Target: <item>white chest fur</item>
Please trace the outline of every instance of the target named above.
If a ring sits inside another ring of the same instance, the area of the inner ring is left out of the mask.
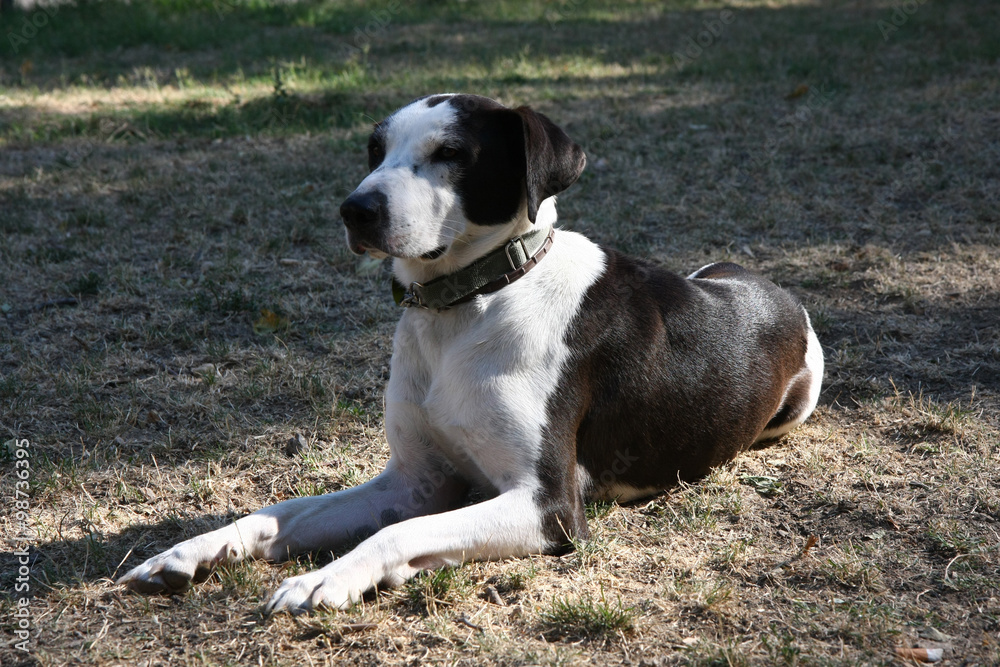
[[[386,423],[390,447],[403,466],[427,458],[414,456],[407,462],[408,452],[417,451],[448,462],[472,482],[487,485],[500,493],[518,485],[536,482],[534,469],[541,448],[548,404],[569,355],[563,336],[580,307],[587,289],[600,277],[605,265],[605,254],[584,236],[559,229],[552,248],[543,261],[519,281],[464,306],[441,312],[411,309],[405,312],[396,332],[390,380],[386,396]]]

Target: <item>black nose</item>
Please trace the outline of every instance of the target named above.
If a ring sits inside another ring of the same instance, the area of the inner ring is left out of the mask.
[[[349,196],[341,205],[340,212],[346,226],[352,229],[361,229],[377,225],[384,220],[388,206],[386,195],[378,190],[361,194],[355,193]]]

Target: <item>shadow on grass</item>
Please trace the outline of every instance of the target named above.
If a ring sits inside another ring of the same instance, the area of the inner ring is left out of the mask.
[[[196,518],[184,519],[173,517],[155,523],[131,525],[117,534],[105,535],[94,533],[75,539],[70,538],[43,541],[29,548],[29,557],[32,578],[45,586],[32,585],[30,589],[31,594],[44,596],[46,587],[54,589],[107,579],[114,580],[145,560],[184,540],[221,527],[244,515],[240,514],[207,514]],[[4,551],[0,556],[0,585],[6,591],[13,591],[19,568],[19,556]],[[161,541],[151,538],[152,534],[170,536]]]
[[[15,68],[0,70],[0,83],[57,90],[67,86],[223,87],[255,78],[259,84],[284,75],[269,97],[223,104],[196,99],[114,111],[112,116],[160,137],[191,135],[237,136],[249,133],[289,133],[355,126],[367,115],[378,117],[416,96],[442,90],[478,91],[555,99],[569,99],[638,86],[647,97],[690,84],[727,83],[745,91],[759,84],[779,83],[782,95],[804,81],[835,91],[858,89],[886,77],[924,83],[970,62],[993,63],[1000,55],[1000,6],[976,1],[922,5],[887,41],[878,25],[893,14],[882,8],[848,8],[840,3],[782,8],[697,9],[687,0],[666,4],[642,2],[624,7],[600,0],[553,6],[535,2],[505,3],[501,10],[482,3],[389,0],[384,8],[352,2],[237,3],[233,0],[134,3],[109,0],[62,7],[11,54]],[[0,114],[0,138],[52,141],[71,136],[99,136],[100,114],[61,114],[9,104]],[[575,73],[582,66],[637,66],[644,72],[611,76]],[[32,13],[5,18],[9,50]],[[313,92],[296,91],[297,81]]]
[[[907,303],[903,298],[889,296],[864,307],[831,309],[823,314],[830,323],[818,334],[826,350],[828,370],[820,400],[821,405],[849,405],[851,401],[883,397],[895,391],[915,395],[925,394],[943,402],[970,400],[970,395],[996,396],[1000,391],[1000,355],[990,349],[1000,333],[1000,301],[995,297],[976,305],[964,303],[956,298],[926,300],[916,304]]]

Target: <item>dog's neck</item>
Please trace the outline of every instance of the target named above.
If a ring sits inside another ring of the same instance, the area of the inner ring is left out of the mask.
[[[434,260],[402,258],[393,258],[393,273],[397,281],[403,285],[409,285],[414,282],[426,283],[440,276],[456,272],[496,249],[511,239],[535,228],[548,228],[555,224],[557,217],[555,205],[555,197],[551,197],[540,204],[534,224],[529,220],[525,209],[509,223],[489,226],[468,225],[463,233],[453,241],[448,250],[440,257]]]

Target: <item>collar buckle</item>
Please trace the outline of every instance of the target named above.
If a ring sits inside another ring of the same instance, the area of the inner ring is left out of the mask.
[[[421,298],[418,290],[425,286],[415,281],[407,288],[405,288],[401,299],[398,306],[405,307],[416,307],[429,310],[429,306],[425,304]]]
[[[529,259],[529,254],[522,236],[518,236],[513,238],[505,245],[504,250],[507,259],[510,264],[512,272],[522,267]],[[524,259],[517,263],[511,253],[519,251]]]

